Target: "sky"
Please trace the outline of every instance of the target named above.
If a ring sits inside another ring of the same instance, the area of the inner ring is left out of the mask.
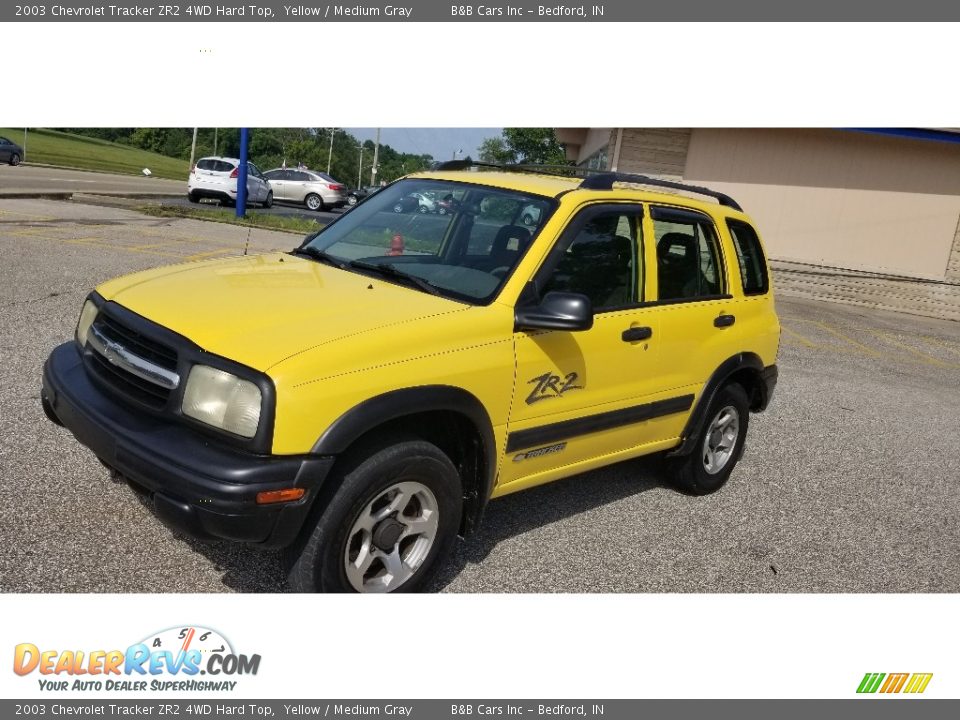
[[[476,160],[478,153],[478,148],[485,138],[501,135],[501,128],[381,128],[381,143],[389,145],[397,151],[418,154],[430,154],[437,160],[452,159],[456,150],[458,159],[469,155]],[[375,139],[376,128],[346,128],[347,131],[361,140]]]

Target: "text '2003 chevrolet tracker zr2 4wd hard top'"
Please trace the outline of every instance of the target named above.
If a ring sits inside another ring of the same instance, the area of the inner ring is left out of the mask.
[[[42,401],[49,418],[66,427],[108,466],[151,495],[158,516],[191,535],[285,548],[289,585],[299,591],[403,591],[421,588],[442,562],[457,536],[476,528],[488,499],[640,455],[663,452],[672,481],[687,493],[707,494],[725,483],[743,451],[750,411],[765,410],[775,386],[779,331],[764,253],[757,232],[735,201],[722,193],[639,176],[584,172],[581,179],[525,168],[491,168],[460,161],[397,181],[308,238],[296,251],[202,262],[149,270],[104,283],[84,302],[74,340],[56,348],[45,365]],[[392,207],[414,193],[444,200],[451,210],[444,214],[396,214]]]

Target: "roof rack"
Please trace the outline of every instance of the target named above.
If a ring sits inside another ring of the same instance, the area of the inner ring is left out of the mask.
[[[729,195],[700,186],[689,185],[682,183],[654,178],[644,175],[603,171],[603,172],[586,177],[579,187],[583,189],[604,190],[610,190],[615,182],[633,183],[679,190],[712,197],[718,201],[720,205],[729,207],[742,212],[742,207]]]
[[[491,168],[515,172],[579,176],[585,177],[579,186],[580,189],[601,190],[610,190],[615,182],[633,183],[684,191],[714,198],[722,205],[742,212],[742,207],[729,195],[703,187],[655,178],[640,174],[631,174],[585,168],[577,166],[542,164],[500,164],[475,161],[468,157],[460,160],[453,160],[434,163],[431,169],[435,171],[455,171],[464,170],[474,167]]]

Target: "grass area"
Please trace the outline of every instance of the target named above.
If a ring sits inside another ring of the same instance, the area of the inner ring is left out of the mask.
[[[157,177],[186,181],[189,171],[188,162],[128,146],[99,139],[39,128],[29,130],[27,136],[26,158],[27,162],[54,165],[85,170],[140,175],[143,168],[149,168],[152,174]],[[23,129],[0,128],[0,134],[19,144],[23,144]]]
[[[160,205],[143,205],[134,209],[151,216],[163,217],[187,218],[226,223],[249,227],[255,227],[301,234],[307,234],[322,228],[323,224],[318,221],[296,217],[260,213],[248,211],[244,218],[237,218],[234,210]]]

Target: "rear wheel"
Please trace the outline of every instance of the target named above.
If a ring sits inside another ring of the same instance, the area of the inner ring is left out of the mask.
[[[721,389],[714,398],[707,413],[707,420],[697,437],[693,452],[684,457],[671,459],[668,464],[672,482],[680,490],[695,495],[703,495],[716,491],[726,482],[742,454],[749,421],[749,402],[745,391],[740,384],[732,383]]]
[[[289,587],[296,592],[408,592],[422,588],[435,573],[449,552],[457,534],[462,510],[461,480],[450,459],[434,445],[420,440],[404,440],[356,458],[344,458],[342,473],[329,479],[337,485],[337,490],[319,515],[312,530],[286,553]]]
[[[313,211],[322,211],[324,208],[324,203],[321,197],[313,192],[305,197],[305,204],[307,208]]]

